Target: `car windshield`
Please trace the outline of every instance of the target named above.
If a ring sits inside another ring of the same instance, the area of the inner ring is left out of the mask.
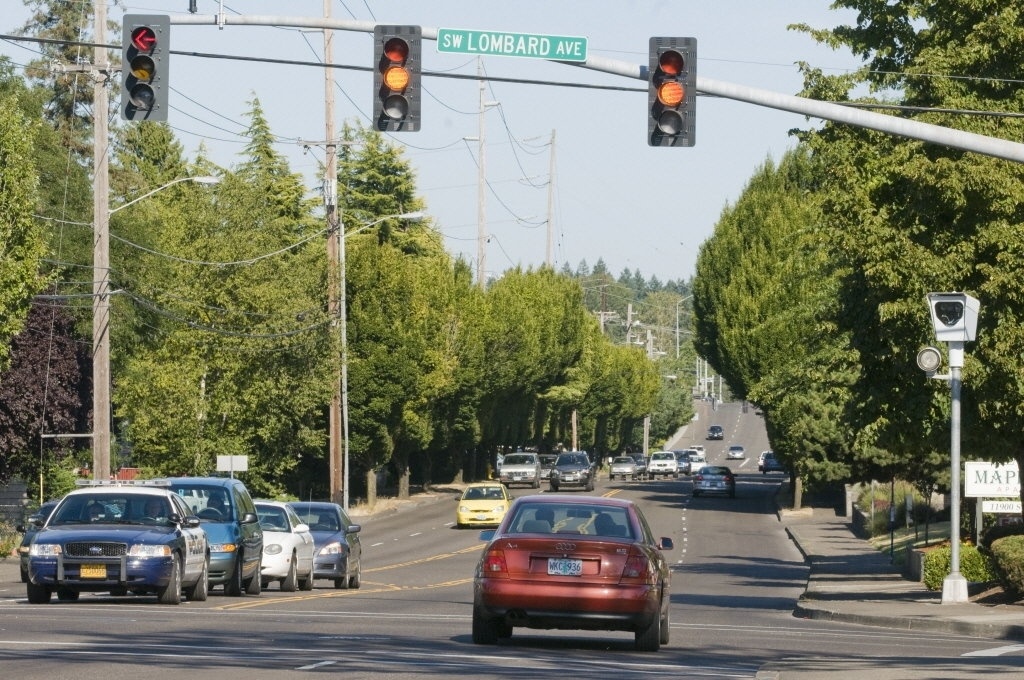
[[[653,460],[674,460],[675,456],[671,453],[655,453],[652,457]]]
[[[271,531],[286,532],[290,530],[290,525],[287,513],[284,509],[278,506],[262,504],[257,503],[256,506],[258,517],[261,528],[265,531]]]
[[[503,466],[516,465],[527,465],[534,464],[536,461],[535,457],[531,455],[524,455],[520,454],[518,455],[506,455],[503,462]]]
[[[628,457],[618,457],[613,460],[613,463],[620,464],[635,464],[633,459]]]
[[[313,532],[335,532],[340,530],[342,526],[347,524],[339,508],[328,504],[320,505],[305,503],[291,503],[292,507],[296,512],[301,522],[308,525]]]
[[[504,494],[502,490],[499,486],[491,486],[487,487],[471,487],[467,488],[463,496],[463,500],[500,500],[504,498]]]
[[[159,524],[166,523],[171,514],[171,507],[168,499],[156,495],[131,493],[76,494],[69,496],[50,519],[49,526],[61,526],[96,523],[141,524]]]
[[[568,454],[568,455],[560,455],[556,463],[558,465],[587,465],[588,463],[587,459],[581,455]]]
[[[193,514],[201,519],[215,522],[229,520],[233,518],[231,495],[225,487],[217,485],[179,484],[172,488],[191,510]]]
[[[610,506],[597,504],[521,503],[508,524],[508,533],[542,533],[633,538],[633,532],[627,508],[619,506]]]

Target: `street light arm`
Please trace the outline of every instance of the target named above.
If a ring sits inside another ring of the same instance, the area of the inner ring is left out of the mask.
[[[201,184],[208,185],[216,184],[220,182],[220,178],[212,176],[199,176],[195,177],[186,177],[178,178],[169,182],[108,211],[108,216],[143,200],[167,188],[183,182],[193,181]]]

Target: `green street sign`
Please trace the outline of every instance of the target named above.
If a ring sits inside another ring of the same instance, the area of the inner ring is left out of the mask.
[[[587,58],[587,37],[562,36],[451,29],[440,28],[437,33],[437,52],[518,57],[577,62],[584,62]]]

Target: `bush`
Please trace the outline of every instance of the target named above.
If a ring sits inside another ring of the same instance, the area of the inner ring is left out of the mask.
[[[891,497],[895,499],[897,527],[902,527],[905,520],[905,498],[908,494],[912,495],[914,504],[913,513],[914,522],[920,524],[925,522],[929,508],[927,502],[911,483],[897,480],[893,490],[888,483],[875,485],[873,491],[871,485],[865,485],[857,499],[856,504],[863,514],[866,528],[869,537],[884,535],[890,531],[889,524]],[[874,511],[872,516],[872,506]]]
[[[1024,535],[1024,524],[1012,524],[1008,525],[995,525],[988,528],[981,536],[979,547],[983,552],[990,553],[992,544],[998,540],[1010,536]]]
[[[995,580],[997,577],[989,557],[970,544],[962,544],[960,548],[960,572],[968,582],[987,582]],[[923,568],[923,583],[929,590],[942,590],[944,578],[949,574],[951,563],[951,546],[943,545],[927,552],[924,559]]]
[[[1015,535],[993,540],[990,546],[994,568],[1001,585],[1005,591],[1018,597],[1024,595],[1024,535]]]

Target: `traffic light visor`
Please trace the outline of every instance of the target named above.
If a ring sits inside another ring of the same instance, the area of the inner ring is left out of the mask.
[[[150,26],[141,26],[134,29],[131,35],[131,42],[138,50],[146,52],[152,51],[156,47],[157,39],[155,31]]]

